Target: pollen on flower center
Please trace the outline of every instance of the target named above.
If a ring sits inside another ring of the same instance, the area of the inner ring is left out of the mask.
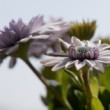
[[[77,59],[82,61],[82,60],[86,59],[93,60],[98,58],[99,54],[99,52],[97,48],[95,47],[81,46],[76,47],[72,46],[70,46],[68,50],[68,53],[70,57],[71,58],[75,60]]]

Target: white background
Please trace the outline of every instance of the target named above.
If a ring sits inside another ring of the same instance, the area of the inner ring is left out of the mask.
[[[108,0],[0,0],[0,29],[3,29],[4,26],[8,24],[10,20],[14,18],[16,20],[19,18],[23,18],[24,21],[28,22],[31,18],[31,17],[35,16],[39,14],[41,15],[43,14],[46,19],[51,16],[59,17],[63,17],[66,20],[78,21],[82,21],[83,19],[88,20],[97,20],[97,30],[95,36],[102,35],[107,36],[105,35],[110,35],[110,1]],[[42,83],[38,80],[27,66],[20,60],[18,60],[16,67],[13,69],[8,69],[8,66],[9,58],[4,61],[0,67],[0,110],[47,110],[46,108],[41,101],[40,98],[41,95],[45,95],[45,88]],[[37,69],[40,65],[38,60],[32,59],[33,64]]]

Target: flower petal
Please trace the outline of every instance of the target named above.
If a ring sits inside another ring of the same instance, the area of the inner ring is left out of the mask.
[[[105,44],[101,44],[99,47],[99,50],[103,50],[110,49],[110,45]]]
[[[68,57],[68,55],[63,53],[58,52],[55,52],[51,53],[47,53],[45,54],[49,56],[53,56],[64,57]]]
[[[33,36],[30,38],[34,40],[35,39],[46,39],[50,37],[49,35],[38,35],[37,36]]]
[[[94,61],[86,60],[84,61],[86,62],[88,66],[93,67],[94,67],[95,64]]]
[[[96,40],[92,42],[97,46],[99,46],[101,44],[101,40]]]
[[[52,68],[52,71],[56,71],[60,70],[64,68],[66,63],[71,60],[69,58],[65,58],[61,63],[59,63]]]
[[[104,50],[99,52],[99,57],[105,55],[109,55],[110,54],[110,50]]]
[[[83,41],[82,43],[78,38],[74,37],[71,38],[71,43],[75,46],[82,46],[83,45]]]
[[[9,68],[13,68],[15,65],[17,61],[17,59],[13,57],[12,56],[9,62]]]
[[[59,38],[58,40],[62,43],[65,48],[68,49],[71,45],[63,40]]]
[[[46,66],[54,66],[58,63],[59,63],[64,59],[60,59],[59,58],[55,59],[49,59],[41,61],[42,64]]]
[[[22,39],[17,42],[18,43],[24,43],[29,41],[32,37],[32,35],[30,35],[30,36]]]
[[[76,70],[80,70],[84,65],[85,67],[86,62],[85,64],[85,61],[79,62],[81,61],[77,62],[79,61],[75,62],[75,64]]]
[[[42,26],[44,21],[43,20],[43,16],[35,16],[37,17],[33,17],[28,24],[28,27],[30,32],[28,33],[32,34],[38,31],[36,30],[41,27],[39,26]]]
[[[94,69],[98,70],[99,72],[104,73],[104,69],[103,64],[97,61],[95,61],[96,66],[95,64]]]
[[[9,48],[7,48],[6,55],[7,55],[17,50],[19,46],[18,44],[15,45]]]
[[[109,58],[107,57],[100,57],[102,58],[97,58],[99,59],[95,60],[105,64],[110,64],[110,56]]]
[[[69,68],[73,66],[73,64],[76,64],[74,63],[78,61],[79,60],[75,60],[73,61],[69,61],[65,66],[65,68]]]

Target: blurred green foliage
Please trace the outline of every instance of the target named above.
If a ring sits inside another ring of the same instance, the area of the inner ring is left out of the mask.
[[[84,21],[80,23],[78,22],[73,23],[73,24],[69,31],[68,32],[69,35],[71,36],[75,36],[79,38],[81,40],[90,40],[93,36],[96,30],[96,21],[88,22],[90,21]]]

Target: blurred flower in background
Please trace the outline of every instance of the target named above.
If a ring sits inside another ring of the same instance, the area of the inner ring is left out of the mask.
[[[1,61],[8,56],[11,56],[11,59],[9,65],[10,68],[14,66],[16,63],[16,57],[20,57],[20,58],[24,57],[28,56],[27,57],[32,55],[32,51],[33,52],[37,53],[38,57],[42,52],[44,53],[47,48],[46,42],[44,39],[46,39],[50,37],[54,36],[61,35],[62,31],[66,30],[70,27],[70,23],[68,23],[61,21],[52,22],[44,23],[43,16],[36,16],[31,19],[28,24],[24,23],[20,18],[17,22],[13,20],[9,23],[9,27],[5,27],[3,31],[1,29],[0,38],[0,51]],[[32,41],[36,39],[38,40],[34,41]],[[58,34],[56,35],[56,33],[60,33]],[[50,43],[51,41],[47,42]],[[64,29],[61,28],[63,27]],[[42,40],[40,40],[41,38]],[[40,50],[39,48],[40,46]]]
[[[96,27],[96,21],[95,20],[91,21],[82,20],[84,21],[82,22],[73,22],[72,26],[68,32],[69,35],[71,36],[75,36],[81,40],[88,40],[92,39],[93,35],[94,36],[96,29],[97,25]]]
[[[39,57],[43,54],[49,49],[52,49],[54,51],[60,51],[60,45],[57,39],[60,38],[62,38],[68,42],[70,41],[70,39],[68,35],[67,37],[67,32],[71,27],[72,23],[71,22],[67,22],[60,18],[58,18],[50,17],[50,21],[48,22],[44,22],[46,23],[50,23],[51,25],[51,23],[55,24],[59,23],[59,27],[62,29],[58,31],[54,31],[48,39],[40,40],[36,40],[31,43],[29,51],[29,55],[31,56],[31,55]]]

